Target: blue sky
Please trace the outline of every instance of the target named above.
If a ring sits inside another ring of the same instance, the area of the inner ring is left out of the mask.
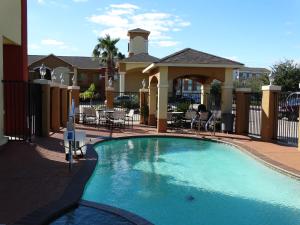
[[[121,52],[127,55],[127,45],[128,41],[127,30],[139,27],[151,31],[149,39],[149,53],[157,57],[162,57],[187,47],[239,61],[247,66],[268,67],[281,60],[290,59],[300,62],[300,0],[197,0],[182,1],[175,0],[127,1],[89,0],[28,0],[28,38],[29,54],[45,54],[90,56],[99,36],[109,33],[112,37],[121,37],[118,47]]]

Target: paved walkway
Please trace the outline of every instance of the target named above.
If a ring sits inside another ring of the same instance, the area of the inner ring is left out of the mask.
[[[35,139],[33,144],[18,142],[12,142],[0,148],[0,223],[10,224],[25,216],[27,214],[58,199],[63,195],[64,191],[70,182],[76,175],[83,163],[82,160],[76,163],[72,172],[68,172],[68,165],[65,158],[62,140],[62,132],[52,135],[48,138],[39,138]],[[217,133],[216,136],[212,136],[208,133],[198,133],[192,132],[180,133],[172,131],[165,135],[181,135],[185,136],[213,138],[231,142],[239,145],[248,151],[267,162],[300,176],[300,153],[295,147],[291,147],[270,143],[262,142],[258,140],[252,139],[246,136],[232,135]],[[156,134],[156,129],[143,126],[135,126],[134,129],[120,130],[116,129],[112,133],[105,129],[99,129],[92,127],[77,125],[77,128],[86,131],[88,140],[93,143],[104,138],[143,135],[151,135]]]

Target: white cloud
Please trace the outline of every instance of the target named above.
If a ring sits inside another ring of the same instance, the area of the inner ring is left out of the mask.
[[[179,44],[179,42],[175,41],[159,41],[157,42],[153,42],[156,44],[160,47],[171,47],[175,46]]]
[[[64,42],[53,39],[45,39],[41,41],[41,44],[44,45],[59,46],[64,46],[65,44]]]
[[[73,0],[73,2],[87,2],[89,0]]]
[[[104,36],[105,34],[109,34],[115,38],[117,37],[126,40],[128,39],[127,35],[127,31],[131,29],[138,28],[146,29],[150,31],[150,40],[152,44],[163,47],[170,47],[180,44],[172,38],[172,33],[181,31],[183,29],[191,25],[189,21],[184,20],[177,15],[173,15],[173,14],[155,10],[141,10],[139,6],[127,3],[123,4],[112,4],[104,9],[101,10],[101,12],[87,17],[87,21],[101,26],[95,30],[94,28],[93,32],[99,36]]]
[[[45,0],[37,0],[38,4],[45,4]]]
[[[72,51],[76,51],[79,49],[75,47],[73,47],[71,46],[62,41],[57,40],[48,38],[49,39],[45,39],[41,40],[41,45],[49,47],[54,47],[60,49],[68,50]]]
[[[110,7],[113,8],[128,9],[138,9],[140,8],[136,5],[134,5],[129,3],[126,3],[122,4],[111,4]]]
[[[28,45],[29,51],[32,50],[36,50],[41,49],[41,46],[37,44],[30,44]]]

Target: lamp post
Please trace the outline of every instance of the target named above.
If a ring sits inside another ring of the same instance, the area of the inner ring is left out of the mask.
[[[39,69],[40,75],[41,75],[41,79],[45,79],[44,76],[45,78],[46,72],[46,68],[44,64],[42,64]]]

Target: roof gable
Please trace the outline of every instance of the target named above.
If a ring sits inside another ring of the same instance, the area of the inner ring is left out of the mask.
[[[139,53],[141,54],[136,54],[122,60],[121,62],[142,62],[151,63],[159,60],[159,58],[152,56],[146,53]]]
[[[242,63],[234,61],[228,59],[213,55],[203,52],[189,48],[187,48],[180,51],[176,52],[161,59],[155,62],[156,63],[166,63],[177,64],[175,63],[182,64],[210,64],[215,65],[213,64],[232,65],[243,65]]]

